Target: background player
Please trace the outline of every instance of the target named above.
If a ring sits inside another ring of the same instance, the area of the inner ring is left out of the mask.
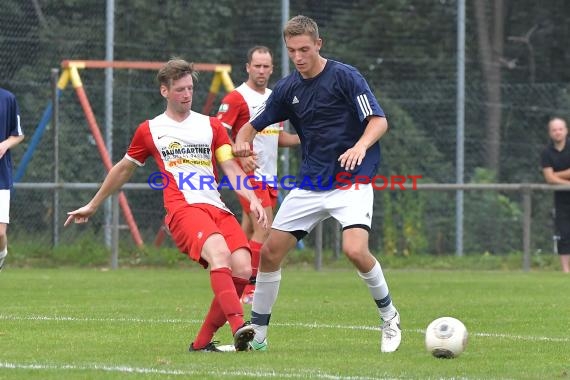
[[[237,135],[234,150],[237,156],[247,156],[252,154],[250,147],[256,132],[275,122],[288,119],[301,139],[302,163],[297,182],[309,180],[311,184],[321,183],[328,178],[333,188],[329,191],[318,187],[296,188],[289,192],[278,211],[268,238],[262,246],[261,259],[252,309],[252,322],[256,329],[255,339],[250,343],[253,350],[265,350],[267,346],[266,334],[273,306],[277,298],[281,277],[281,262],[290,249],[321,221],[332,216],[343,226],[342,249],[367,285],[383,320],[381,346],[382,352],[393,352],[399,347],[401,340],[400,317],[393,304],[380,264],[369,250],[368,241],[373,209],[373,190],[370,184],[354,184],[356,175],[372,179],[377,170],[380,160],[380,147],[377,141],[387,132],[388,126],[384,113],[364,78],[354,67],[322,57],[320,51],[322,44],[317,25],[311,18],[299,15],[288,21],[283,31],[283,35],[290,59],[297,69],[278,82],[265,104],[249,123],[243,126]],[[337,175],[345,172],[353,184],[349,188],[338,189]]]
[[[256,111],[271,94],[271,90],[267,88],[270,77],[273,71],[272,52],[266,46],[253,46],[247,53],[246,71],[249,79],[223,98],[217,116],[230,131],[233,140],[240,128],[249,121]],[[254,161],[250,158],[241,160],[243,169],[249,174],[254,174],[257,180],[252,181],[256,189],[254,190],[268,217],[268,223],[271,224],[273,219],[273,211],[277,204],[278,192],[276,184],[278,160],[278,147],[287,147],[298,145],[300,141],[298,136],[284,131],[282,123],[275,123],[267,127],[255,136],[253,143],[253,149],[256,155],[254,172]],[[258,270],[260,250],[269,233],[268,229],[262,227],[249,212],[249,203],[246,198],[238,196],[242,209],[242,228],[248,237],[252,255],[252,274],[251,283],[246,288],[242,296],[242,303],[251,303],[255,286],[255,278]]]
[[[548,124],[548,132],[551,142],[543,150],[541,156],[541,163],[543,170],[543,175],[547,183],[554,184],[561,184],[570,185],[570,145],[568,142],[568,131],[566,121],[560,118],[553,118]],[[554,191],[554,200],[555,226],[557,239],[557,250],[563,272],[570,273],[570,191]]]
[[[253,337],[253,328],[244,322],[243,309],[238,296],[249,281],[251,273],[250,256],[247,240],[236,219],[223,202],[217,189],[204,188],[202,180],[215,178],[216,162],[220,165],[234,189],[250,201],[251,210],[260,225],[267,226],[266,214],[252,191],[237,183],[245,174],[231,154],[231,143],[224,128],[217,119],[191,111],[194,74],[193,65],[183,60],[175,59],[169,61],[158,73],[157,78],[160,85],[160,92],[167,102],[165,113],[139,124],[126,154],[109,172],[99,190],[88,204],[70,213],[64,225],[87,222],[104,200],[128,181],[136,168],[143,165],[148,157],[152,156],[163,175],[163,181],[167,184],[163,191],[164,205],[167,212],[165,221],[178,248],[206,268],[210,266],[210,284],[215,296],[198,335],[190,347],[190,351],[218,351],[211,340],[216,330],[228,321],[232,330],[236,350],[244,351]]]
[[[19,109],[16,98],[12,93],[4,89],[0,88],[0,270],[3,268],[5,259],[8,253],[7,244],[7,226],[9,223],[10,199],[10,195],[13,184],[13,180],[12,176],[13,168],[12,160],[10,150],[23,141],[24,137],[20,123],[20,118]]]

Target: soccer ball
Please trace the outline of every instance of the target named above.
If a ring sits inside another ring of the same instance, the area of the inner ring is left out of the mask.
[[[465,349],[467,344],[468,334],[466,327],[460,320],[452,317],[442,317],[434,320],[428,325],[425,334],[425,339],[426,349],[434,356],[438,358],[454,358],[459,356]]]

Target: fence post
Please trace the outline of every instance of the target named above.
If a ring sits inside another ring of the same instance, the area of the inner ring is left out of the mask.
[[[56,185],[60,182],[60,178],[59,174],[60,170],[59,149],[59,104],[58,87],[59,69],[55,68],[51,68],[52,101],[52,120],[53,137],[54,141],[53,146],[53,161],[54,159],[53,180]],[[60,189],[54,186],[52,202],[53,216],[52,247],[56,248],[59,244],[60,218],[59,220],[60,206]]]
[[[119,212],[120,206],[118,200],[118,194],[116,193],[110,197],[111,203],[111,225],[109,226],[111,231],[111,269],[118,269],[119,265]]]
[[[340,258],[341,244],[341,231],[342,227],[339,222],[333,219],[334,225],[334,240],[333,257],[336,261]]]
[[[530,271],[530,261],[531,239],[531,226],[532,204],[532,195],[530,186],[526,184],[522,185],[523,204],[523,271]]]

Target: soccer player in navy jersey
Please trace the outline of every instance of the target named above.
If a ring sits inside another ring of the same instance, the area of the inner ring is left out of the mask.
[[[371,183],[364,183],[375,175],[380,161],[380,147],[378,140],[388,131],[388,124],[383,111],[364,78],[354,67],[322,57],[320,51],[322,44],[315,21],[308,17],[299,15],[288,21],[282,31],[288,54],[297,69],[276,84],[272,93],[250,122],[242,127],[238,133],[234,147],[234,155],[243,157],[252,155],[251,144],[257,132],[276,122],[289,119],[300,138],[302,157],[297,186],[287,195],[275,217],[270,233],[261,250],[261,260],[252,308],[252,323],[255,328],[255,338],[250,343],[252,350],[267,350],[267,330],[273,306],[277,298],[281,277],[281,263],[288,252],[322,220],[333,216],[343,227],[343,252],[354,265],[369,289],[378,309],[382,321],[381,352],[396,351],[401,341],[400,316],[392,301],[380,264],[369,250],[368,243],[373,207],[373,189]]]
[[[10,194],[13,185],[12,170],[13,168],[10,150],[23,141],[24,137],[20,123],[20,118],[19,109],[16,98],[12,93],[4,89],[0,88],[0,270],[3,268],[5,259],[8,253],[7,246],[7,225],[9,224]]]

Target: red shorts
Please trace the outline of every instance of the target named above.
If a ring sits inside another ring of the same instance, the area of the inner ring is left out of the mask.
[[[173,215],[166,215],[165,222],[176,245],[181,252],[188,255],[191,259],[200,263],[204,268],[208,268],[208,263],[201,257],[201,253],[204,243],[209,236],[215,233],[220,233],[224,238],[231,253],[235,252],[238,248],[245,248],[249,249],[248,241],[237,220],[233,214],[212,205],[200,203],[202,204],[192,204],[175,211]]]
[[[263,183],[262,181],[257,181],[250,179],[251,183],[254,189],[254,191],[262,206],[265,208],[269,207],[274,208],[276,207],[278,198],[278,190],[275,188]],[[241,196],[238,196],[239,201],[245,213],[250,214],[250,202],[245,198]]]

